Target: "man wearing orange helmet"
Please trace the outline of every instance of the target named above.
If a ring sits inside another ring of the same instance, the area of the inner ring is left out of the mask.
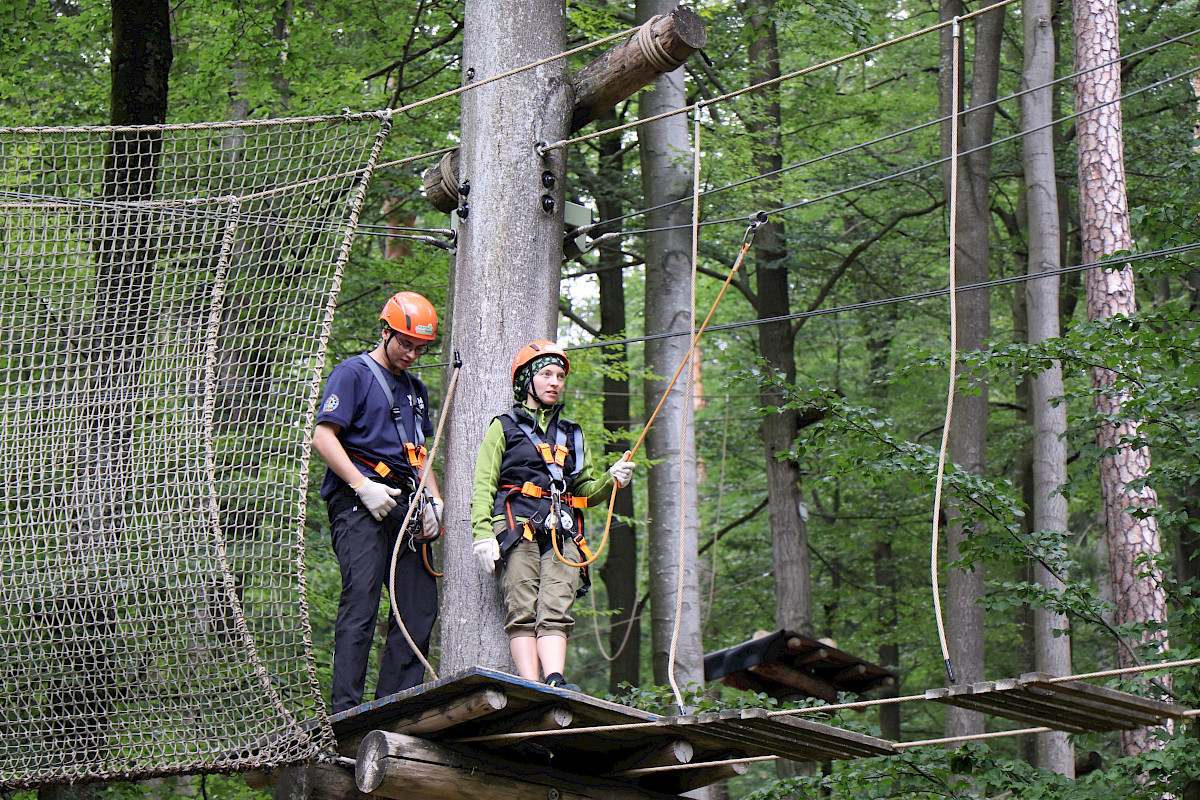
[[[582,508],[607,500],[615,487],[629,484],[635,464],[623,458],[597,477],[581,427],[560,415],[570,363],[564,350],[552,341],[536,341],[519,350],[511,366],[515,404],[510,411],[493,419],[478,453],[472,497],[472,520],[475,555],[483,572],[491,574],[500,563],[500,578],[507,608],[505,627],[512,656],[520,676],[577,691],[564,677],[566,642],[574,623],[569,611],[576,597],[586,591],[577,565],[588,552],[582,534]],[[554,537],[563,558],[555,554]]]
[[[393,576],[395,593],[391,599],[415,643],[425,654],[437,613],[437,585],[415,544],[431,542],[439,536],[442,501],[432,470],[420,497],[415,495],[425,457],[424,441],[433,433],[426,386],[407,371],[436,337],[438,315],[427,299],[414,292],[399,292],[387,301],[380,316],[383,337],[371,351],[339,363],[328,377],[313,436],[313,446],[328,465],[320,491],[328,506],[332,544],[340,566],[342,585],[335,628],[332,704],[334,714],[359,705],[363,699],[366,672],[382,588],[388,581],[388,571],[398,536],[404,535]],[[377,699],[419,684],[425,669],[393,619],[390,623],[376,690]],[[408,530],[399,530],[411,504],[415,504]]]

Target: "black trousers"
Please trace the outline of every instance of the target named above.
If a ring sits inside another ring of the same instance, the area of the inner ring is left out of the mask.
[[[401,504],[393,513],[389,527],[377,522],[351,491],[332,496],[328,503],[333,548],[339,563],[342,582],[334,639],[332,705],[333,714],[362,704],[365,686],[365,678],[382,590],[386,584],[396,537],[395,527],[406,510]],[[420,546],[414,552],[405,540],[398,558],[394,578],[395,595],[392,599],[410,635],[423,654],[427,654],[431,632],[437,617],[438,607],[436,580],[424,567]],[[375,695],[377,699],[422,684],[425,668],[408,644],[394,619],[390,617]]]

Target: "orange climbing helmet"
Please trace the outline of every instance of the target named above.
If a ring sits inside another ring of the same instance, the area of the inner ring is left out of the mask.
[[[557,343],[546,340],[538,340],[523,347],[518,351],[512,362],[512,374],[514,398],[518,403],[523,402],[535,370],[530,367],[536,362],[553,360],[560,362],[565,374],[569,374],[570,363],[565,351]]]
[[[393,330],[419,340],[431,341],[436,337],[438,316],[431,303],[420,294],[409,291],[402,291],[391,297],[384,306],[379,318]]]

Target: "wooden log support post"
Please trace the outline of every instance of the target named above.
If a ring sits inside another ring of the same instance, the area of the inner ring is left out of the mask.
[[[572,134],[592,122],[640,89],[650,84],[660,75],[674,71],[706,44],[706,33],[701,20],[693,10],[677,5],[670,13],[653,17],[628,38],[607,51],[572,77],[574,104],[569,129]],[[439,164],[423,173],[423,184],[426,197],[437,210],[448,214],[460,205],[459,157],[457,149],[442,157]]]
[[[614,764],[610,774],[619,774],[629,770],[670,766],[689,763],[693,759],[694,750],[693,746],[689,741],[682,739],[676,739],[657,749],[652,749]]]
[[[659,800],[669,796],[599,777],[569,775],[546,768],[531,769],[527,764],[505,762],[485,753],[450,748],[433,742],[401,734],[373,731],[364,738],[356,761],[356,783],[360,791],[395,800],[543,800],[548,797],[564,800]]]
[[[416,735],[438,732],[460,724],[481,718],[505,709],[508,699],[502,690],[489,688],[456,698],[444,705],[428,709],[418,714],[400,719],[385,726],[388,731]],[[362,735],[347,738],[339,742],[338,750],[341,755],[353,757],[363,739]]]
[[[673,71],[681,66],[706,43],[706,34],[702,22],[695,12],[683,6],[676,6],[670,13],[653,17],[645,23],[629,38],[607,51],[574,76],[575,102],[570,128],[573,133],[592,122],[659,76]]]

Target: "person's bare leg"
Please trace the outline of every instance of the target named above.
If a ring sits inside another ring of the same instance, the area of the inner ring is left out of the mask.
[[[562,674],[565,668],[565,664],[567,645],[567,640],[565,636],[547,633],[536,637],[536,647],[537,657],[540,662],[543,675],[549,676],[555,673]]]
[[[510,651],[520,677],[535,681],[540,680],[539,669],[539,640],[532,636],[510,637]]]

